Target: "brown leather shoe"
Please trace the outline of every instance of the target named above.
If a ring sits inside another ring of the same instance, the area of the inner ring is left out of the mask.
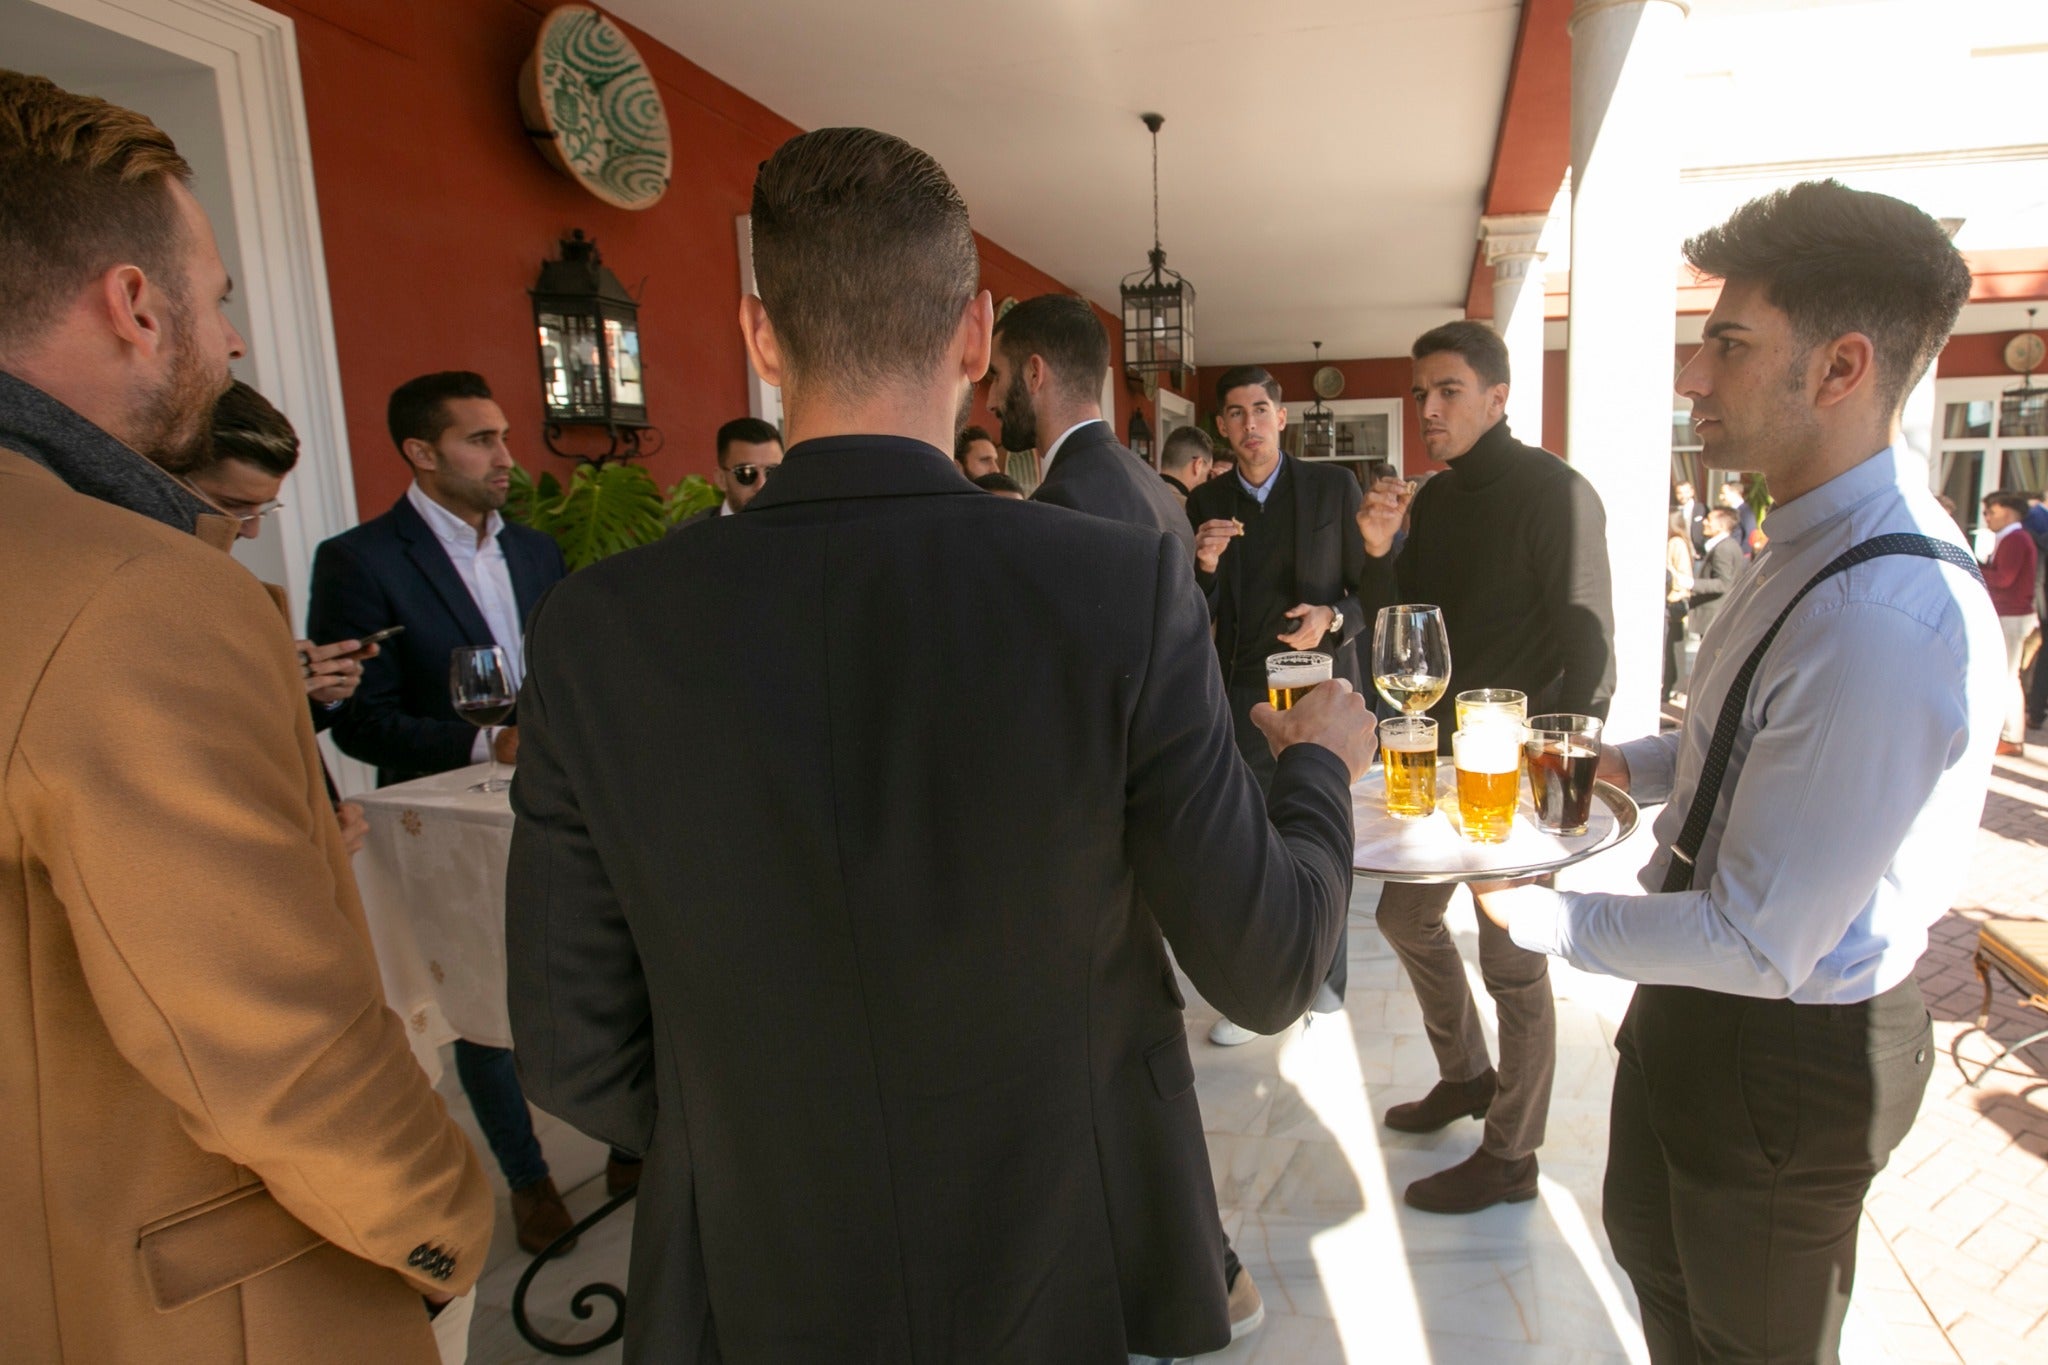
[[[1475,1212],[1502,1202],[1525,1202],[1535,1198],[1538,1190],[1538,1166],[1534,1154],[1512,1161],[1481,1151],[1455,1166],[1411,1183],[1404,1192],[1404,1200],[1410,1207],[1434,1213],[1455,1214]]]
[[[2023,757],[2027,753],[2022,743],[2000,739],[1996,746],[1996,756],[2006,756]]]
[[[638,1160],[623,1161],[614,1156],[608,1156],[605,1174],[605,1185],[608,1198],[615,1198],[638,1185],[644,1163]]]
[[[1463,1117],[1484,1118],[1498,1089],[1497,1071],[1490,1068],[1478,1077],[1463,1081],[1439,1081],[1423,1099],[1393,1106],[1386,1112],[1383,1121],[1388,1128],[1410,1133],[1434,1133]]]
[[[530,1254],[537,1254],[573,1227],[574,1222],[551,1178],[544,1179],[511,1192],[511,1203],[519,1248]],[[576,1245],[573,1239],[561,1249],[565,1251]]]

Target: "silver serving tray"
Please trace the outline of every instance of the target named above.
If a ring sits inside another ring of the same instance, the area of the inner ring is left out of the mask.
[[[1439,763],[1437,812],[1428,817],[1407,821],[1386,815],[1383,770],[1377,766],[1352,789],[1355,821],[1354,872],[1377,880],[1429,884],[1512,879],[1548,873],[1578,863],[1625,840],[1636,828],[1640,810],[1627,793],[1603,780],[1596,783],[1587,833],[1574,837],[1538,832],[1525,780],[1509,839],[1496,845],[1465,840],[1459,823],[1454,771],[1446,754]]]

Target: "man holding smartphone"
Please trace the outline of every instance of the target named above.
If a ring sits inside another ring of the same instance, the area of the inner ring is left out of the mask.
[[[343,753],[377,766],[380,786],[482,762],[491,756],[485,734],[455,712],[450,691],[450,656],[459,647],[495,645],[503,651],[514,687],[524,675],[524,622],[544,592],[567,574],[561,551],[550,536],[503,519],[513,461],[506,440],[510,427],[481,375],[454,370],[415,378],[393,392],[386,416],[393,441],[414,480],[388,512],[320,545],[315,558],[308,629],[316,639],[363,640],[393,625],[406,627],[364,662],[362,682],[352,702],[335,714],[332,734]],[[537,1140],[509,1050],[461,1039],[454,1046],[456,1072],[509,1188],[520,1247],[536,1253],[572,1226]],[[617,1152],[607,1176],[615,1191],[630,1183],[638,1163]],[[517,729],[508,725],[498,734],[496,758],[505,764],[516,760]]]

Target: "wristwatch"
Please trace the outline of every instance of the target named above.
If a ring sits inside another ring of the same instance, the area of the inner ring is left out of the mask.
[[[1341,610],[1333,607],[1333,620],[1329,628],[1328,633],[1341,636],[1345,618]]]

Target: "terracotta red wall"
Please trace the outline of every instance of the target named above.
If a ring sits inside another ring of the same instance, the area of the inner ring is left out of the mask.
[[[1951,338],[1938,360],[1936,372],[1938,378],[1997,377],[2011,376],[2017,384],[2018,376],[2005,365],[2003,352],[2017,332],[1957,335]]]
[[[642,341],[650,416],[667,443],[646,465],[663,482],[714,467],[713,437],[721,422],[747,413],[746,364],[737,328],[738,260],[734,218],[748,209],[755,168],[799,128],[640,32],[628,30],[661,87],[677,151],[672,188],[653,209],[633,213],[604,205],[542,161],[521,125],[514,83],[548,5],[510,0],[273,0],[295,20],[358,500],[364,517],[381,512],[402,492],[408,477],[384,430],[384,404],[392,387],[421,372],[464,367],[486,375],[513,425],[515,451],[529,470],[568,467],[541,446],[537,354],[527,290],[561,237],[578,227],[598,240],[606,263],[642,300]],[[984,240],[984,283],[998,298],[1065,289],[1064,284]],[[1121,346],[1115,318],[1104,313],[1114,344]]]

